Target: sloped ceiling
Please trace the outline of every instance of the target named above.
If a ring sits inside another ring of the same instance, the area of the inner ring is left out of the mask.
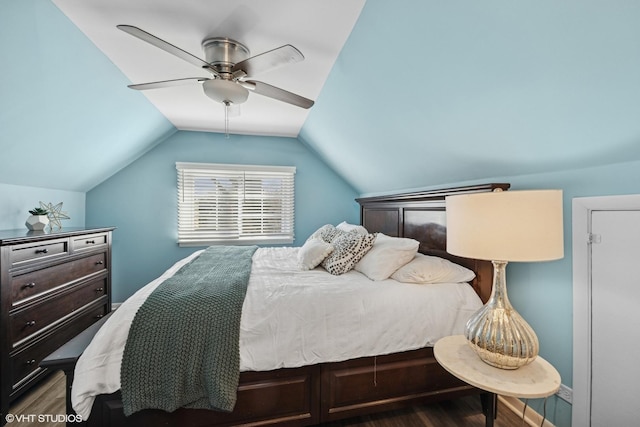
[[[502,1],[368,0],[303,125],[298,137],[363,194],[427,187],[473,180],[640,160],[640,2],[629,1],[602,2],[598,0],[517,2]],[[130,82],[51,2],[34,0],[2,1],[0,15],[0,47],[3,58],[11,58],[0,70],[0,130],[0,182],[83,190],[87,190],[177,129],[141,95],[125,88]]]
[[[547,0],[533,2],[479,1],[368,1],[299,138],[310,145],[363,194],[424,187],[462,181],[584,167],[640,159],[640,2],[624,1],[605,2],[592,0],[560,2]]]
[[[117,29],[118,24],[133,25],[201,59],[205,59],[201,42],[212,37],[224,37],[236,40],[251,50],[251,57],[287,44],[295,46],[305,57],[304,61],[286,65],[252,76],[251,80],[258,80],[314,100],[318,96],[335,60],[352,29],[364,4],[364,0],[238,0],[232,1],[204,0],[52,0],[66,15],[134,84],[194,77],[212,77],[207,71]],[[177,129],[221,132],[225,132],[225,116],[223,106],[206,97],[200,84],[196,83],[168,88],[141,91]],[[308,114],[308,110],[252,93],[247,102],[239,105],[240,113],[234,111],[228,126],[233,133],[296,137]]]
[[[134,160],[177,129],[142,97],[133,96],[127,88],[128,80],[49,0],[0,0],[0,56],[2,60],[0,68],[0,183],[84,192],[98,184]]]

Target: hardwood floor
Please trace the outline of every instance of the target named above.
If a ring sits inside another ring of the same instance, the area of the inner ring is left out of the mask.
[[[481,427],[485,425],[485,420],[481,410],[480,398],[473,396],[434,404],[420,405],[405,409],[345,420],[338,422],[326,424],[322,427],[461,427]],[[61,371],[53,374],[38,387],[17,401],[10,409],[10,414],[18,416],[23,415],[34,418],[42,414],[54,416],[65,414],[65,379]],[[518,415],[499,405],[498,416],[494,427],[516,427],[524,425]],[[7,427],[65,427],[65,422],[42,422],[36,418],[32,422],[27,421],[7,423]]]
[[[485,427],[485,418],[481,410],[480,400],[477,395],[463,398],[426,405],[419,405],[401,410],[388,412],[350,419],[324,425],[324,427],[462,427]],[[498,416],[493,427],[518,427],[523,425],[521,418],[510,410],[502,408],[499,403]]]
[[[15,402],[10,408],[9,414],[16,416],[16,420],[5,425],[8,427],[25,427],[30,426],[47,427],[65,427],[65,422],[52,422],[47,420],[58,415],[65,415],[65,378],[63,373],[60,371],[51,375],[38,386]],[[46,416],[43,423],[37,417],[41,415]],[[24,416],[27,420],[20,421],[20,416]]]

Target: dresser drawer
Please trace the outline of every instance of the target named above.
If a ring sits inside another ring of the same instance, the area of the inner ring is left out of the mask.
[[[14,267],[45,259],[62,256],[68,254],[69,250],[69,243],[68,239],[59,239],[45,242],[35,243],[29,243],[16,245],[11,248],[10,257],[11,266]]]
[[[106,252],[93,255],[66,263],[45,268],[16,276],[11,279],[12,297],[12,308],[30,300],[35,297],[62,285],[106,269]]]
[[[39,364],[44,358],[106,314],[106,306],[101,305],[91,309],[74,319],[73,322],[65,325],[53,335],[48,337],[35,345],[30,346],[12,356],[10,361],[13,390],[20,386],[20,383],[28,377],[31,377],[41,371]]]
[[[72,250],[75,251],[85,250],[89,249],[94,248],[100,245],[106,245],[108,242],[108,233],[98,233],[94,234],[86,235],[80,237],[76,237],[72,238]]]
[[[28,338],[59,321],[68,315],[106,294],[106,278],[95,280],[88,283],[54,299],[33,306],[29,308],[10,315],[9,319],[11,335],[11,340],[14,348]]]

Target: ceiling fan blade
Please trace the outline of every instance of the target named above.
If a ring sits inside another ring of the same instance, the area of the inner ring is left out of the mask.
[[[314,105],[314,101],[293,93],[259,81],[240,81],[239,83],[246,88],[258,94],[291,104],[303,108],[308,109]]]
[[[207,62],[151,34],[137,27],[129,25],[117,25],[117,28],[131,35],[157,47],[175,56],[201,68],[206,68],[210,71],[215,72]]]
[[[195,77],[191,78],[176,79],[163,81],[128,85],[129,88],[137,90],[144,90],[162,88],[184,85],[190,84],[198,82],[203,82],[210,79],[202,77]]]
[[[285,45],[257,55],[244,60],[238,63],[233,67],[232,72],[237,78],[248,76],[249,77],[265,72],[283,65],[299,62],[305,59],[303,54],[292,45]]]

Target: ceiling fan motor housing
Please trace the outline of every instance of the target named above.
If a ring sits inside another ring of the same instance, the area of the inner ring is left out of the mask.
[[[216,70],[222,73],[231,73],[231,68],[236,64],[248,58],[250,53],[249,49],[241,43],[232,39],[220,37],[206,39],[201,43],[205,54],[205,59],[209,64],[213,65]]]

